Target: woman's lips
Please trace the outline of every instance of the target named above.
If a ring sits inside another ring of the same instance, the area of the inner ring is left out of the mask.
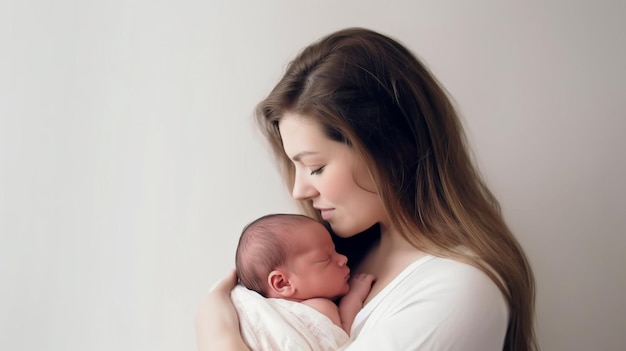
[[[319,209],[321,216],[323,219],[328,221],[332,216],[334,212],[334,209]]]

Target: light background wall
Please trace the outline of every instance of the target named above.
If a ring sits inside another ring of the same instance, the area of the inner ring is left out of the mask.
[[[626,285],[624,253],[626,249],[626,163],[624,138],[626,101],[625,3],[621,1],[552,0],[548,1],[379,1],[278,1],[0,0],[0,350],[195,350],[193,319],[197,306],[212,284],[234,266],[234,247],[242,225],[263,213],[295,210],[251,121],[252,110],[279,78],[287,62],[306,44],[335,29],[352,26],[366,26],[400,39],[423,59],[454,97],[463,116],[481,170],[501,202],[505,216],[528,254],[538,279],[537,332],[543,350],[626,350]]]

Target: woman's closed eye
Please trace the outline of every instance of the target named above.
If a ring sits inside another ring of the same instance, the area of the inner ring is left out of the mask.
[[[321,166],[323,167],[320,167],[316,169],[311,171],[310,174],[311,175],[316,175],[321,174],[325,166]]]

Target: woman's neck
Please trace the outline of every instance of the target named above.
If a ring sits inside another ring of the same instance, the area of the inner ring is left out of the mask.
[[[412,252],[420,251],[412,245],[399,231],[393,228],[386,226],[381,226],[381,234],[380,241],[374,249],[378,251],[382,254],[386,254],[388,255],[395,254],[407,251]]]
[[[374,274],[376,280],[365,302],[367,303],[395,278],[399,274],[412,263],[422,257],[427,255],[413,246],[397,230],[390,230],[381,226],[381,235],[380,240],[370,251],[366,256],[356,272]]]

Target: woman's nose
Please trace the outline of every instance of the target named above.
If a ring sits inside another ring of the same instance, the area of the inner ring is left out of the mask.
[[[307,181],[305,179],[301,179],[302,176],[296,173],[292,193],[292,197],[297,200],[300,200],[313,198],[319,194],[315,188]]]

